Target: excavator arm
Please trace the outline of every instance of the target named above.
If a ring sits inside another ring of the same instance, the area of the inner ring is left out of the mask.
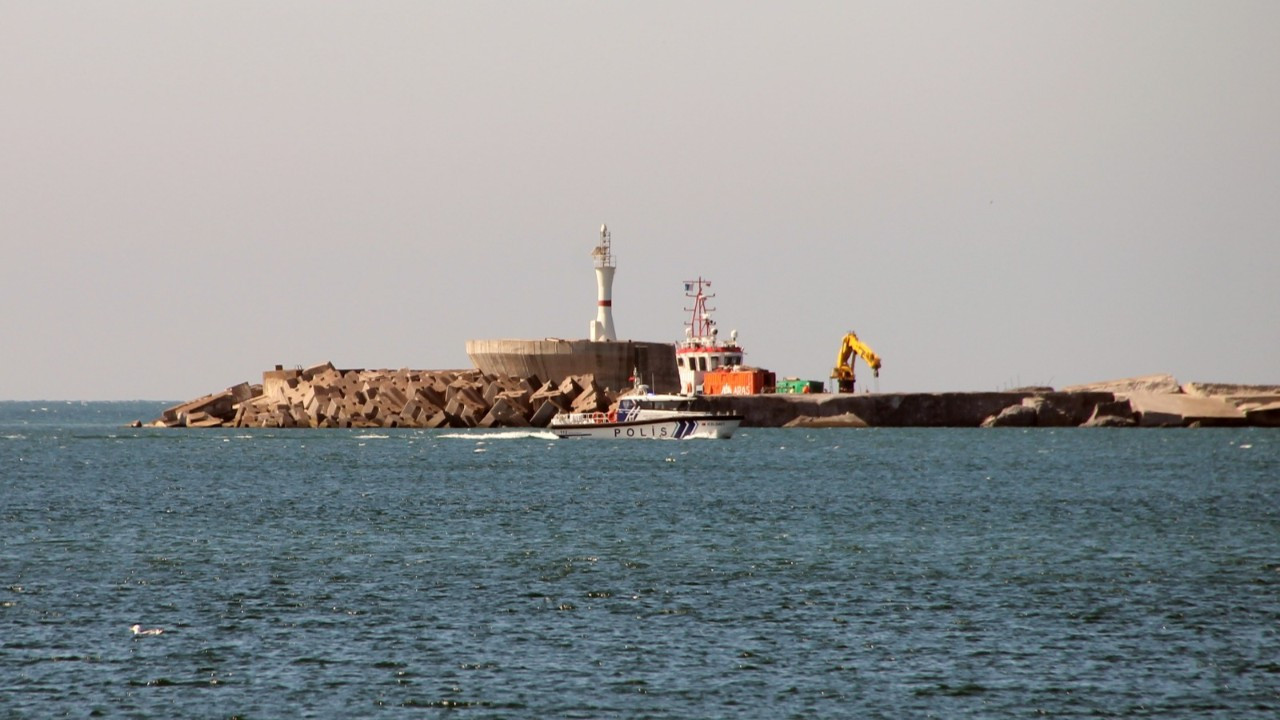
[[[856,357],[861,357],[872,370],[875,377],[878,377],[882,363],[880,358],[871,348],[861,341],[854,331],[849,331],[842,340],[835,366],[830,377],[836,380],[838,391],[844,393],[853,392],[855,382],[854,361]]]

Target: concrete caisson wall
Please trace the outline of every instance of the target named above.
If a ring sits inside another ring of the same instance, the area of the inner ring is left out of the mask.
[[[550,338],[541,340],[498,339],[467,340],[465,350],[476,368],[487,374],[520,377],[536,376],[543,381],[557,382],[567,377],[592,374],[599,385],[617,391],[631,387],[630,379],[637,369],[643,382],[651,386],[655,392],[676,392],[680,386],[675,360],[675,350],[673,344],[630,341],[596,342],[588,340],[567,340]]]

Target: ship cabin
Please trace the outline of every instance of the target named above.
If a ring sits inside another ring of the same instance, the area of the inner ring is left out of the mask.
[[[721,346],[711,346],[677,347],[676,355],[678,372],[680,380],[681,393],[687,395],[702,394],[704,377],[707,372],[743,365],[743,350],[735,345],[723,345]]]

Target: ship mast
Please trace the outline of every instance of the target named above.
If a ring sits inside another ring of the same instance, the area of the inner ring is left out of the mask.
[[[706,307],[706,299],[715,298],[715,294],[704,294],[703,287],[710,288],[711,282],[700,277],[696,280],[684,282],[686,296],[693,299],[693,308],[685,308],[685,312],[692,312],[691,319],[687,324],[686,334],[689,340],[698,345],[709,344],[713,341],[716,333],[714,321],[709,314],[716,309]]]

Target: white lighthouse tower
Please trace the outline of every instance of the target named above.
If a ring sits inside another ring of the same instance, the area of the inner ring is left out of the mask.
[[[607,225],[602,224],[600,232],[601,236],[600,243],[591,253],[594,259],[598,294],[596,319],[589,324],[589,336],[591,341],[617,341],[612,315],[612,288],[615,266],[611,250],[611,238]]]

